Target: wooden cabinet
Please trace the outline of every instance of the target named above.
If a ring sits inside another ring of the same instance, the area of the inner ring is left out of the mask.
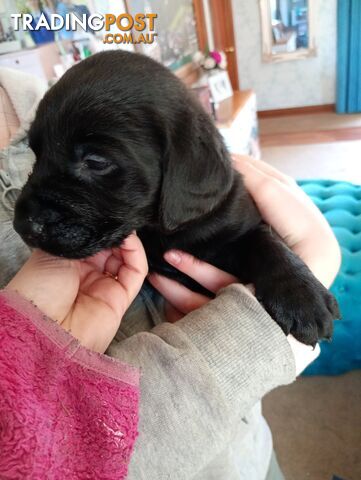
[[[219,130],[223,136],[227,146],[231,153],[245,154],[250,155],[256,158],[260,157],[256,96],[252,90],[236,91],[232,97],[220,103],[216,113],[216,123]]]

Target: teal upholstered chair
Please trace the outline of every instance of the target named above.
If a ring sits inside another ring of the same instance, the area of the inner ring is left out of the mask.
[[[335,322],[335,328],[334,337],[331,343],[321,342],[321,356],[306,370],[305,374],[312,375],[320,374],[325,375],[340,374],[353,369],[361,368],[361,187],[347,182],[316,180],[299,181],[303,190],[308,194],[323,213],[330,224],[340,244],[342,251],[342,264],[341,269],[331,289],[339,303],[342,314],[342,320]]]

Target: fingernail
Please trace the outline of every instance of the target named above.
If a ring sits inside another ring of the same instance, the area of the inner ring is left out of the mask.
[[[181,261],[182,259],[181,254],[174,250],[173,250],[166,252],[164,255],[165,260],[171,264],[173,265],[177,265],[182,262]]]

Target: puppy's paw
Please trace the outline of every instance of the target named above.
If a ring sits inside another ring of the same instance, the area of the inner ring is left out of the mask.
[[[290,333],[298,340],[305,344],[315,346],[318,340],[323,339],[331,340],[333,332],[333,320],[340,318],[340,313],[336,299],[329,292],[319,281],[311,275],[304,277],[293,277],[281,282],[276,282],[272,285],[267,287],[259,299],[269,314],[275,319],[286,335]]]

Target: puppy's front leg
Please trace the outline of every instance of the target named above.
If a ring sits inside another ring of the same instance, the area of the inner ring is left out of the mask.
[[[246,261],[247,267],[247,273],[256,290],[256,296],[268,312],[275,320],[286,334],[292,333],[300,342],[314,346],[320,338],[330,339],[333,331],[333,320],[341,317],[336,300],[316,278],[302,260],[288,248],[280,238],[269,226],[262,224],[244,237],[242,247],[246,249],[247,255]]]

